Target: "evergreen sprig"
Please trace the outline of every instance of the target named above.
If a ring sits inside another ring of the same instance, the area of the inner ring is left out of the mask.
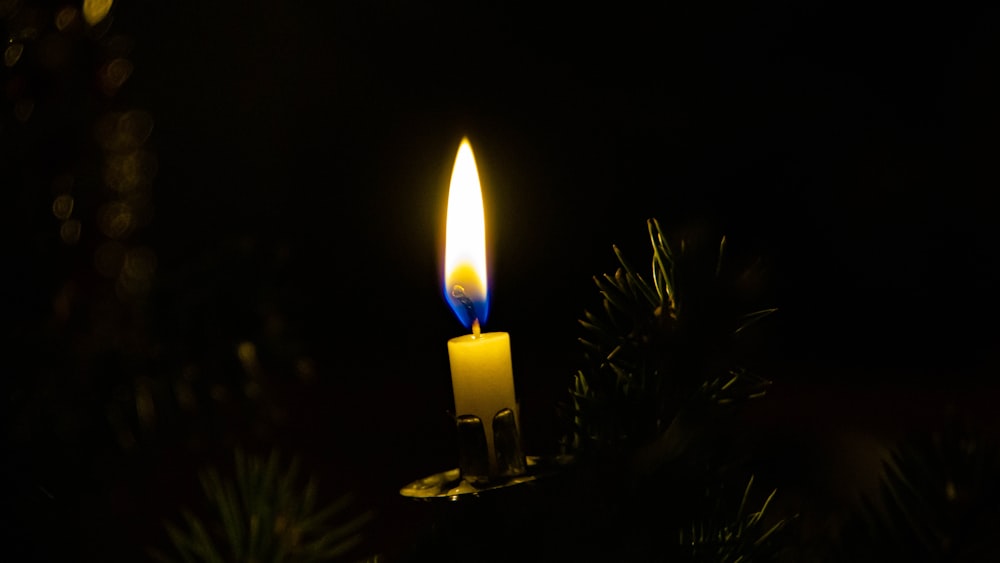
[[[158,550],[150,550],[153,557],[162,563],[216,563],[243,562],[306,563],[343,560],[361,541],[363,527],[374,517],[371,510],[352,515],[345,513],[354,498],[348,493],[325,506],[320,506],[316,478],[310,477],[303,486],[300,482],[300,462],[294,457],[286,468],[279,467],[278,453],[274,450],[266,460],[237,450],[235,454],[235,480],[223,478],[217,468],[211,467],[200,473],[200,484],[206,499],[215,512],[213,519],[204,520],[189,510],[182,510],[186,530],[169,522],[164,525],[177,556],[172,557]]]
[[[777,310],[769,307],[747,313],[734,311],[736,304],[725,257],[726,239],[722,237],[715,251],[706,252],[701,247],[682,239],[675,252],[656,219],[646,221],[652,249],[651,268],[647,275],[635,270],[618,247],[613,248],[620,267],[613,273],[593,278],[602,298],[599,311],[586,310],[580,322],[586,367],[577,371],[570,391],[573,435],[567,438],[568,447],[578,453],[614,451],[650,441],[667,430],[682,409],[697,405],[726,404],[761,396],[770,383],[741,366],[734,354],[734,342],[755,323]]]
[[[734,512],[726,506],[720,490],[706,497],[715,499],[712,512],[706,518],[693,522],[688,529],[681,529],[679,533],[679,544],[685,561],[712,563],[749,563],[753,561],[774,560],[785,546],[777,538],[786,530],[789,520],[784,518],[774,519],[766,512],[777,491],[773,489],[756,511],[750,512],[750,498],[754,480],[751,475]]]
[[[951,419],[943,432],[913,434],[901,441],[883,463],[883,471],[877,493],[864,496],[837,538],[832,552],[836,561],[883,561],[887,560],[987,562],[1000,561],[1000,546],[991,535],[1000,525],[1000,444],[982,432]]]

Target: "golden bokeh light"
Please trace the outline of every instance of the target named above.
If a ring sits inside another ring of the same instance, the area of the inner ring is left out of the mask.
[[[149,151],[138,149],[126,152],[109,154],[106,158],[104,165],[104,180],[106,185],[113,190],[121,194],[127,194],[135,191],[141,187],[148,186],[156,172],[157,164],[155,156]]]
[[[13,67],[19,60],[24,51],[24,47],[22,43],[12,43],[4,50],[4,64],[8,67]]]
[[[106,150],[120,152],[134,149],[143,145],[153,130],[153,119],[149,113],[141,110],[130,110],[125,112],[111,112],[104,115],[98,120],[95,129],[96,138]]]
[[[152,249],[140,246],[126,249],[124,255],[116,286],[120,297],[139,296],[146,294],[151,288],[153,274],[156,268],[156,256]]]
[[[88,24],[92,26],[96,25],[106,18],[111,9],[113,4],[113,0],[84,0],[83,5],[83,9],[84,17]]]
[[[144,246],[137,246],[127,250],[124,257],[121,274],[135,280],[149,280],[155,271],[157,266],[157,261],[155,253],[149,248]]]
[[[247,374],[252,378],[257,378],[260,372],[260,368],[256,346],[251,341],[243,341],[237,347],[237,356]]]
[[[74,198],[67,194],[63,194],[56,197],[53,202],[52,207],[52,211],[56,218],[64,220],[69,219],[72,214],[74,206]]]
[[[60,32],[66,29],[76,21],[79,14],[79,11],[74,6],[64,6],[56,13],[55,22],[56,27]]]
[[[125,82],[131,76],[133,69],[133,65],[128,59],[122,58],[116,58],[108,63],[102,70],[100,75],[102,90],[108,95],[115,93]]]
[[[121,239],[127,237],[132,231],[136,225],[131,207],[128,203],[120,201],[116,201],[105,204],[101,207],[98,213],[98,227],[103,234],[108,237],[114,239]]]
[[[296,374],[299,378],[301,380],[305,382],[311,382],[315,380],[317,376],[315,362],[309,358],[299,358],[296,363]]]
[[[194,391],[193,387],[189,381],[182,379],[178,379],[174,385],[174,391],[177,402],[181,409],[188,411],[194,410],[197,406],[197,397]]]
[[[72,307],[76,293],[76,284],[71,281],[67,281],[53,297],[52,302],[52,310],[55,318],[61,326],[69,319],[72,311]]]
[[[225,386],[221,384],[216,383],[211,386],[209,390],[209,396],[214,400],[221,403],[228,402],[229,398],[229,392]]]
[[[82,225],[80,221],[74,219],[70,219],[62,223],[60,227],[60,238],[64,243],[72,245],[78,243],[80,239],[82,229]]]

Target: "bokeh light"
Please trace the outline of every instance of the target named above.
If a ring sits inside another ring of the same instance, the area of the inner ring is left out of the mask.
[[[62,223],[60,227],[60,238],[64,243],[72,245],[79,242],[82,230],[82,225],[80,221],[75,219],[70,219]]]
[[[131,207],[128,203],[121,201],[114,201],[103,205],[98,212],[98,227],[103,234],[108,237],[114,239],[121,239],[126,237],[131,233],[135,226]]]
[[[95,128],[95,134],[98,141],[107,151],[125,151],[139,147],[144,144],[151,133],[153,128],[153,119],[149,113],[141,110],[129,110],[122,112],[110,112],[102,116],[98,121]]]
[[[311,358],[299,358],[296,363],[296,367],[295,372],[299,379],[305,382],[311,382],[315,380],[317,376],[317,371],[315,363]]]
[[[149,290],[157,264],[156,255],[149,247],[139,246],[126,250],[119,274],[118,284],[120,288],[133,295],[144,294]]]
[[[244,341],[239,344],[237,348],[237,355],[246,373],[252,377],[256,377],[259,373],[260,369],[256,347],[252,342]]]
[[[140,149],[136,149],[126,152],[109,154],[105,159],[104,174],[104,180],[107,186],[116,192],[123,194],[134,191],[138,188],[149,185],[156,172],[157,164],[156,159],[151,152]]]
[[[152,285],[152,280],[156,267],[156,257],[152,250],[146,247],[135,247],[126,250],[116,285],[120,298],[126,299],[130,297],[142,296],[149,292]]]
[[[71,217],[74,205],[74,200],[72,196],[67,194],[63,194],[56,197],[53,202],[52,209],[54,215],[59,219],[65,220]]]
[[[116,58],[105,65],[100,74],[101,87],[105,94],[110,95],[114,94],[126,81],[130,77],[133,70],[133,65],[128,59],[122,58]]]
[[[80,12],[74,6],[64,6],[56,13],[55,22],[56,28],[61,31],[63,31],[70,27],[75,22],[76,22]]]
[[[4,64],[8,67],[13,67],[19,60],[24,51],[24,47],[22,43],[16,42],[9,45],[4,52]]]
[[[88,24],[92,26],[96,25],[105,19],[112,8],[113,0],[84,0],[83,5],[83,9],[84,17]]]

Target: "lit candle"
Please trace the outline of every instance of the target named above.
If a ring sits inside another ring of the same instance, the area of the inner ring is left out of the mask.
[[[505,332],[481,332],[481,325],[487,320],[488,304],[484,209],[480,182],[472,149],[468,139],[463,138],[457,154],[450,183],[447,214],[444,272],[444,291],[446,299],[461,322],[472,333],[450,339],[448,346],[456,416],[473,415],[482,421],[491,475],[497,472],[496,448],[493,425],[494,417],[503,409],[511,409],[516,424],[517,419],[509,334]]]

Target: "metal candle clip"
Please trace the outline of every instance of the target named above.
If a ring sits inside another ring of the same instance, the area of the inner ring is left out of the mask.
[[[456,418],[459,452],[459,466],[461,477],[472,484],[485,484],[522,475],[527,471],[525,455],[522,450],[520,437],[514,411],[505,407],[494,415],[491,425],[494,449],[494,459],[490,460],[485,428],[481,419],[474,415],[461,415]]]

